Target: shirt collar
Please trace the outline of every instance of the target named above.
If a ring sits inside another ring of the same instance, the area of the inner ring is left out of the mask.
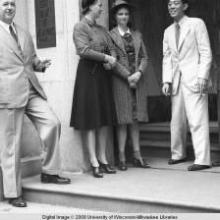
[[[181,21],[177,22],[174,22],[174,23],[179,25],[180,27],[181,28],[185,23],[188,17],[185,15],[179,20]]]
[[[4,28],[8,33],[10,33],[9,28],[10,25],[11,25],[15,32],[16,33],[17,33],[14,22],[10,23],[12,24],[8,24],[0,20],[0,26]]]
[[[119,27],[121,26],[118,26],[118,30],[120,35],[123,36],[126,34],[131,34],[131,32],[129,28],[128,29],[127,31],[121,30],[123,29]]]
[[[88,25],[93,26],[96,24],[96,23],[97,22],[93,21],[85,16],[83,19]]]

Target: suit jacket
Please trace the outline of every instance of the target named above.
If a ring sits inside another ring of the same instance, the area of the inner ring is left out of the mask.
[[[77,53],[82,59],[86,59],[104,63],[105,54],[111,55],[115,57],[116,57],[115,49],[113,45],[110,37],[108,33],[103,26],[96,24],[84,17],[81,21],[74,26],[73,38],[76,48]],[[125,80],[127,80],[128,76],[129,76],[129,72],[127,71],[117,62],[112,72],[114,73]],[[93,72],[96,68],[96,64],[93,71],[92,69],[91,72]]]
[[[148,61],[148,58],[145,46],[142,38],[142,34],[138,31],[131,31],[132,36],[134,39],[136,60],[135,64],[136,68],[136,71],[140,70],[144,75],[146,72],[147,65]],[[129,69],[129,64],[127,55],[125,49],[123,41],[117,27],[113,29],[112,29],[110,33],[111,37],[116,49],[117,59],[119,62],[124,68],[125,69],[121,69],[121,71],[128,71]]]
[[[211,51],[209,38],[207,30],[205,24],[202,19],[196,18],[191,18],[184,16],[179,23],[180,27],[180,36],[179,43],[177,48],[175,33],[175,23],[170,26],[165,30],[163,44],[163,83],[172,83],[172,94],[174,95],[177,93],[180,81],[186,85],[191,91],[195,92],[199,92],[198,78],[201,78],[209,80],[209,75],[212,59],[212,55]]]
[[[0,26],[0,89],[0,108],[20,108],[25,106],[28,102],[30,82],[36,90],[42,97],[42,98],[46,99],[46,96],[34,72],[35,71],[43,71],[39,65],[39,59],[37,58],[33,42],[30,34],[17,25],[15,25],[21,49],[20,50],[17,43],[11,35],[4,28]]]
[[[148,57],[141,33],[138,31],[133,31],[132,29],[131,34],[133,39],[135,50],[135,71],[139,71],[139,70],[143,73],[141,78],[137,86],[136,92],[137,104],[137,116],[139,121],[148,121],[147,108],[147,75],[146,70],[148,62]],[[119,79],[120,78],[113,77],[113,90],[115,99],[116,109],[117,114],[119,123],[129,123],[133,121],[132,117],[132,94],[129,84]],[[129,72],[129,62],[127,54],[125,49],[123,40],[121,36],[117,27],[110,31],[110,33],[113,43],[115,46],[116,54],[118,62],[120,65],[120,71],[124,72],[128,72],[129,75],[134,74]]]

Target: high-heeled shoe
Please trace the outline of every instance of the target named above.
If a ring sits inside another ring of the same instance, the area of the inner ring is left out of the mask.
[[[109,174],[115,174],[116,172],[116,170],[109,164],[104,164],[100,162],[99,161],[100,167],[100,168],[104,173]]]
[[[118,169],[122,171],[126,171],[128,169],[125,161],[119,161],[118,168]]]
[[[140,158],[141,159],[134,158],[133,160],[133,164],[135,167],[144,168],[150,168],[150,166],[144,159]]]
[[[93,167],[92,165],[93,176],[96,178],[103,178],[103,174],[101,170],[100,171],[100,167]]]

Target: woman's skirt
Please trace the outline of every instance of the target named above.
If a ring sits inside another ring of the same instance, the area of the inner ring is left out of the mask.
[[[84,59],[81,59],[78,66],[75,85],[70,125],[76,129],[81,130],[90,130],[97,129],[104,126],[110,126],[114,124],[116,120],[115,113],[115,107],[113,99],[112,86],[111,71],[106,71],[104,68],[102,63]]]

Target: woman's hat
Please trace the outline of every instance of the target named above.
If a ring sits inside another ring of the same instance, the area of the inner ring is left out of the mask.
[[[111,10],[111,14],[112,12],[113,14],[120,8],[124,6],[128,8],[130,10],[134,10],[135,8],[135,7],[127,2],[128,1],[122,0],[115,0],[115,1],[112,6]]]

